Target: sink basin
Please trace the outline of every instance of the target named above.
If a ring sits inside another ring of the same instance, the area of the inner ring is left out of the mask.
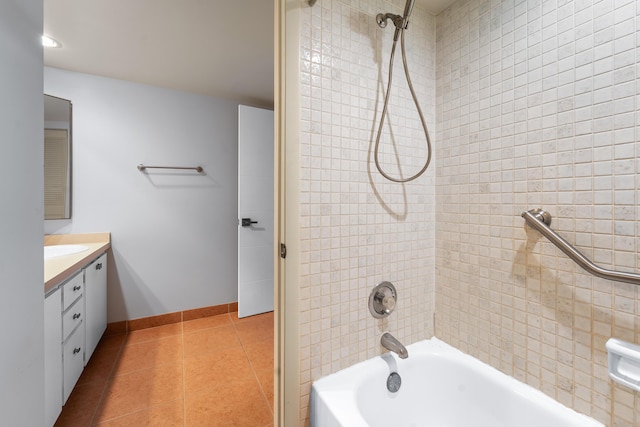
[[[58,245],[44,246],[44,259],[48,259],[63,256],[70,255],[85,251],[90,248],[88,246],[76,244],[61,244],[63,245]]]

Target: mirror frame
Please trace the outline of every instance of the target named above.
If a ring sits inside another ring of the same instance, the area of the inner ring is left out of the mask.
[[[45,93],[43,96],[46,104],[47,98],[63,101],[68,103],[68,130],[67,143],[67,172],[66,195],[66,200],[65,213],[63,216],[47,217],[46,212],[46,208],[43,204],[43,214],[45,220],[69,220],[72,216],[72,203],[73,161],[72,163],[73,154],[72,150],[73,146],[73,105],[70,100]],[[46,130],[50,129],[57,130],[62,129],[59,127],[51,127],[47,126],[47,115],[45,107],[44,116],[44,129]],[[53,120],[61,122],[62,120]],[[43,160],[43,167],[44,165],[44,158]]]

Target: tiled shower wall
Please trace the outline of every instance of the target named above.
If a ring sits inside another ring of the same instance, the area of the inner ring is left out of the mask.
[[[640,272],[638,214],[639,192],[638,98],[640,6],[635,0],[598,1],[588,0],[460,1],[437,17],[437,101],[436,336],[609,426],[640,426],[639,394],[612,384],[607,375],[606,340],[612,336],[636,343],[640,342],[639,298],[637,286],[595,278],[584,272],[537,232],[526,229],[519,213],[530,208],[543,208],[553,215],[552,227],[596,263],[611,269]]]
[[[301,0],[301,57],[300,210],[300,315],[301,421],[308,421],[310,381],[384,352],[378,340],[385,329],[406,344],[433,336],[435,249],[435,182],[435,168],[430,168],[425,175],[408,184],[386,183],[374,168],[372,147],[381,113],[393,32],[392,22],[385,30],[378,28],[374,17],[381,12],[402,13],[405,2],[321,0],[312,8]],[[399,177],[397,162],[402,165],[401,172],[404,178],[418,172],[426,158],[425,138],[404,77],[398,42],[394,71],[393,95],[381,140],[381,159],[385,172]],[[435,18],[416,9],[406,36],[408,61],[414,85],[430,126],[435,126]],[[382,280],[392,281],[397,287],[399,298],[396,310],[385,320],[375,320],[367,310],[370,290]]]

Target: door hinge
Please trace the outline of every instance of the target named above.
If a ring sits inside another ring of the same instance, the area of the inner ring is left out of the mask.
[[[286,258],[287,253],[287,249],[285,244],[284,243],[280,243],[280,257],[284,259]]]

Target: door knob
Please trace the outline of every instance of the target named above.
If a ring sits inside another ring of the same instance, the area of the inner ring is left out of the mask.
[[[252,221],[251,218],[242,218],[241,223],[242,227],[250,227],[252,223],[253,224],[257,224],[259,222],[257,221]]]

